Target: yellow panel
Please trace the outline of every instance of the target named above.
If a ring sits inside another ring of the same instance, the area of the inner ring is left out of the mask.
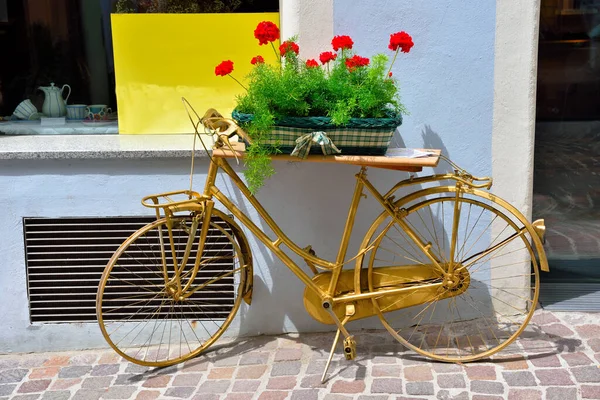
[[[243,83],[252,66],[250,62],[251,58],[261,54],[269,64],[277,62],[272,47],[268,45],[260,46],[253,33],[258,23],[265,20],[272,21],[279,25],[279,13],[237,13],[233,14],[115,14],[111,15],[115,64],[116,84],[120,133],[139,134],[191,133],[192,129],[181,101],[182,96],[188,99],[201,116],[207,108],[215,108],[225,115],[230,114],[235,104],[235,96],[244,91],[231,77],[214,76],[214,67],[227,58],[235,63],[232,75]]]

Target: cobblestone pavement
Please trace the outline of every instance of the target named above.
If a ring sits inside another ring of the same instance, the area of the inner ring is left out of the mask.
[[[180,365],[162,369],[152,369],[125,362],[110,350],[11,355],[0,356],[0,399],[138,399],[177,398],[211,400],[307,400],[316,399],[339,400],[345,399],[372,400],[419,398],[488,400],[551,399],[564,400],[584,398],[600,399],[600,314],[539,312],[519,341],[492,361],[460,365],[429,362],[403,350],[385,331],[364,331],[357,333],[358,357],[353,361],[345,361],[338,352],[331,367],[329,380],[323,385],[319,382],[333,333],[291,335],[247,338],[221,342],[204,355]]]

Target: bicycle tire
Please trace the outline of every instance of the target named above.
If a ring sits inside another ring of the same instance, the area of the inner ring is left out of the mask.
[[[117,353],[127,360],[144,366],[163,367],[182,362],[196,356],[205,350],[219,338],[231,323],[239,307],[246,287],[247,273],[251,267],[245,258],[250,256],[240,249],[247,249],[247,243],[239,243],[236,227],[231,227],[230,222],[217,218],[211,219],[208,238],[201,256],[199,270],[190,288],[202,287],[185,300],[176,299],[168,292],[163,273],[163,250],[170,280],[174,271],[173,258],[179,263],[185,251],[185,244],[191,234],[190,229],[192,220],[202,216],[189,215],[170,218],[175,246],[175,258],[171,250],[168,238],[167,219],[163,218],[141,228],[128,238],[112,256],[103,273],[97,295],[96,305],[98,321],[104,338]],[[191,252],[189,262],[181,269],[182,286],[189,281],[198,250],[196,245]],[[194,242],[199,238],[201,223],[195,233]]]
[[[467,362],[489,357],[506,348],[524,331],[535,310],[539,294],[539,270],[534,251],[543,252],[537,241],[530,240],[536,233],[523,216],[508,208],[495,196],[481,190],[469,190],[458,197],[460,206],[454,264],[462,272],[446,282],[440,274],[429,280],[431,284],[440,284],[437,292],[423,298],[423,290],[416,287],[424,283],[408,279],[395,285],[410,288],[403,295],[383,295],[372,299],[375,313],[392,336],[407,348],[431,359],[448,362]],[[395,201],[394,207],[406,214],[403,218],[424,243],[432,243],[431,251],[448,273],[451,240],[445,232],[452,232],[453,212],[457,199],[455,185],[422,190]],[[374,222],[366,235],[361,248],[373,247],[366,267],[369,291],[381,290],[382,272],[389,271],[377,267],[418,264],[423,268],[431,268],[432,261],[423,254],[385,211]],[[533,260],[530,273],[518,274],[510,267],[525,269],[529,259]],[[357,267],[365,268],[365,257],[360,257]],[[512,350],[519,355],[521,349],[513,345]],[[401,302],[410,306],[399,308]]]

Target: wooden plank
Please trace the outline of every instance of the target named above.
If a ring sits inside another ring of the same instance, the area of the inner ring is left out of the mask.
[[[340,155],[327,156],[321,155],[309,155],[305,160],[289,155],[275,155],[271,158],[277,161],[300,162],[311,162],[334,163],[347,164],[404,171],[415,172],[421,171],[423,167],[436,167],[439,162],[441,150],[437,149],[418,149],[420,150],[434,153],[435,154],[427,157],[412,158],[398,157],[376,156]],[[213,156],[217,157],[232,158],[236,157],[243,158],[245,154],[245,148],[243,143],[235,143],[234,151],[222,148],[218,149],[213,149]]]

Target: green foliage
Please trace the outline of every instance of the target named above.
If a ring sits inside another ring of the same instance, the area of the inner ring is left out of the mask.
[[[244,3],[250,3],[254,0],[118,0],[115,4],[114,11],[117,13],[206,13],[225,13],[232,12],[239,8]]]
[[[253,141],[247,152],[245,177],[253,194],[261,187],[265,179],[271,176],[274,172],[267,158],[276,149],[265,146],[265,140],[270,138],[270,133],[277,118],[288,116],[304,117],[309,116],[330,116],[335,125],[343,126],[352,118],[379,118],[388,116],[392,113],[406,113],[400,101],[396,81],[388,76],[388,56],[381,54],[373,56],[368,66],[349,70],[344,61],[353,55],[347,51],[338,53],[338,58],[327,65],[310,69],[293,53],[288,53],[281,64],[272,65],[258,64],[247,78],[249,83],[247,92],[237,98],[237,111],[254,115],[253,121],[244,127]]]

